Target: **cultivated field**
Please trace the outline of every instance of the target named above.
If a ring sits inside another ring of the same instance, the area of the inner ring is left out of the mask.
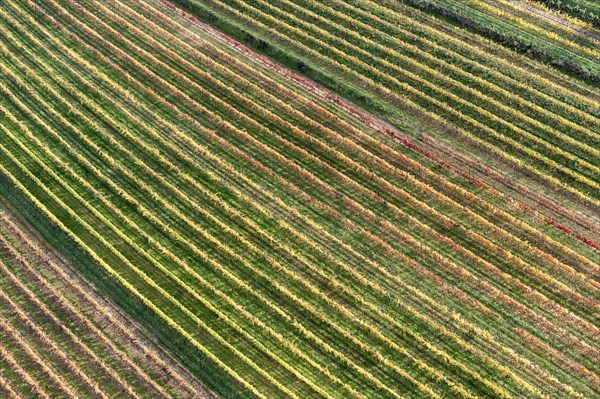
[[[597,87],[401,2],[340,1],[180,1],[192,14],[158,0],[10,0],[0,8],[0,195],[98,290],[126,312],[195,377],[222,398],[478,398],[594,398],[600,386],[600,189],[600,94]],[[57,286],[27,272],[40,265],[25,252],[2,276],[0,300],[24,311],[7,315],[3,325],[13,338],[0,342],[4,361],[0,388],[10,392],[32,387],[50,394],[111,397],[121,383],[127,397],[189,396],[194,378],[168,382],[157,368],[160,356],[131,376],[74,361],[88,349],[101,362],[136,362],[136,355],[104,354],[108,347],[84,342],[90,337],[60,329],[57,310],[27,311],[48,300],[26,284],[39,284],[49,291]],[[15,327],[19,316],[50,324],[61,337]],[[32,353],[9,354],[27,332]],[[93,327],[95,314],[84,317],[77,302],[70,314]],[[53,350],[68,339],[83,345]],[[595,54],[581,53],[595,65],[600,63]],[[68,290],[89,291],[75,281]],[[97,342],[102,334],[113,334],[100,324]],[[32,380],[16,384],[21,373]],[[290,71],[267,55],[301,72]]]
[[[122,396],[134,398],[214,398],[199,383],[160,349],[146,339],[132,323],[125,319],[120,311],[96,293],[89,283],[82,280],[64,260],[46,247],[4,208],[0,207],[0,329],[0,392],[3,398],[50,398],[57,397],[88,398],[112,398]]]
[[[531,182],[533,176],[546,188],[570,194],[573,208],[579,203],[589,204],[588,212],[598,213],[600,201],[599,171],[600,147],[598,132],[599,99],[597,90],[539,64],[532,68],[530,60],[481,37],[402,2],[345,1],[339,0],[328,3],[313,1],[297,1],[229,0],[210,2],[194,0],[176,0],[205,20],[213,22],[218,27],[337,91],[386,116],[397,126],[406,126],[406,134],[417,137],[424,132],[473,154],[486,163],[519,171]],[[590,62],[590,73],[599,76],[598,41],[574,30],[554,24],[554,31],[541,30],[562,38],[579,38],[588,42],[587,52],[578,47],[569,50]],[[505,17],[485,13],[486,19],[478,22],[491,29],[493,21],[516,24]],[[406,122],[409,115],[418,121],[429,120],[426,126]],[[498,26],[492,29],[511,35],[515,29]],[[466,8],[471,1],[442,2]],[[535,36],[552,43],[552,49],[558,49],[557,40]],[[541,21],[529,15],[527,21]],[[500,8],[488,6],[500,13]],[[481,7],[487,3],[477,2]]]

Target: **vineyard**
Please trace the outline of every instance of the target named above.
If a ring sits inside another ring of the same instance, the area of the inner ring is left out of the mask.
[[[124,316],[104,299],[95,295],[87,283],[76,278],[73,270],[58,256],[47,249],[6,210],[0,208],[0,258],[2,311],[0,315],[2,334],[0,350],[3,361],[0,388],[3,398],[97,397],[102,398],[116,397],[122,392],[133,398],[211,398],[188,373],[181,369],[158,348],[146,340]],[[20,326],[29,326],[26,331]]]
[[[0,3],[0,356],[0,393],[10,398],[426,398],[597,398],[600,388],[600,31],[576,13],[555,12],[537,1],[481,0],[426,1],[282,0],[11,0]]]

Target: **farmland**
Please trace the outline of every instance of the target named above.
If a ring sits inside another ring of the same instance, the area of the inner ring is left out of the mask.
[[[514,2],[463,1],[431,2],[478,7],[470,16],[491,30],[533,35],[540,48],[562,60],[568,52],[583,73],[577,74],[528,56],[408,2],[337,1],[186,0],[11,0],[0,5],[0,197],[23,221],[0,212],[0,301],[10,310],[1,312],[0,390],[16,396],[32,387],[50,397],[113,397],[118,390],[128,397],[193,397],[252,398],[520,398],[594,398],[600,386],[600,292],[600,92],[592,77],[600,75],[596,31],[587,22],[560,15],[568,26],[531,14],[526,26],[512,16]],[[135,333],[148,335],[150,359],[140,360],[140,346],[113,342]],[[121,316],[103,327],[98,319],[118,308]],[[61,261],[37,259],[47,244]],[[26,319],[32,328],[21,331],[15,326]],[[81,277],[72,281],[63,275],[67,269]],[[172,369],[175,381],[157,370]],[[60,328],[66,316],[74,329]],[[76,304],[68,294],[86,299]],[[32,239],[24,225],[39,235]],[[94,333],[80,334],[82,325]]]
[[[300,5],[293,2],[233,1],[203,2],[192,0],[178,0],[206,20],[217,19],[216,26],[263,49],[269,54],[292,67],[300,63],[310,77],[386,115],[399,126],[403,123],[408,113],[422,119],[424,115],[438,126],[432,133],[437,137],[463,147],[467,151],[485,154],[501,164],[534,176],[543,184],[571,194],[576,202],[590,202],[598,209],[598,151],[597,122],[589,117],[598,113],[597,93],[584,89],[580,96],[575,94],[578,83],[544,70],[547,79],[543,80],[525,70],[524,60],[515,65],[505,49],[490,43],[481,43],[481,38],[398,2],[385,2],[385,6],[372,2],[335,2],[336,7],[329,7],[317,2],[304,2]],[[597,76],[598,57],[596,40],[588,39],[590,56],[590,71]],[[523,85],[519,81],[531,79],[531,84]],[[565,83],[558,85],[550,83],[563,79]],[[495,51],[499,52],[494,58],[487,54]],[[310,22],[316,20],[323,22],[317,25]],[[592,93],[593,99],[584,94]],[[575,32],[573,36],[584,36]]]
[[[185,371],[179,368],[159,349],[147,341],[124,317],[120,312],[94,293],[87,283],[79,280],[63,259],[47,249],[8,211],[0,208],[0,258],[2,311],[0,318],[2,333],[1,357],[3,361],[0,389],[4,398],[94,397],[106,398],[115,397],[122,392],[130,398],[211,398]]]

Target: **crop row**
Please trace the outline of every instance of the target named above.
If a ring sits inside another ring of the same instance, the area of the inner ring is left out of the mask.
[[[301,98],[295,97],[297,98],[292,98],[289,94],[285,94],[284,100],[294,101],[294,105],[299,106],[302,101],[303,111],[307,113],[307,108],[319,108],[313,106],[313,103],[308,100]],[[329,113],[322,112],[322,109],[318,111],[314,111],[310,116],[321,123],[331,122],[332,115]],[[480,183],[476,183],[478,187],[484,187],[493,193],[494,197],[492,197],[492,200],[497,200],[499,197],[509,202],[514,201],[510,198],[509,198],[503,193],[493,189],[489,186],[486,186]],[[361,141],[361,145],[365,145],[367,146],[375,144],[380,148],[385,147],[379,141],[371,139],[371,143],[367,144]],[[277,92],[281,92],[281,86],[278,84],[269,84],[269,90],[273,90]],[[416,164],[418,168],[420,163],[427,163],[430,159],[421,157],[421,158],[417,160],[417,163],[411,163],[413,168]],[[563,247],[560,252],[555,254],[555,256],[562,256],[560,255],[566,252],[570,252],[570,249]],[[398,162],[396,157],[389,156],[386,161],[394,165],[394,161]],[[164,16],[154,13],[152,17],[160,18],[164,21]],[[193,51],[188,51],[183,53],[186,57],[188,55],[193,56]],[[229,57],[228,62],[235,62],[235,59],[233,57]],[[249,69],[245,69],[237,73],[248,73]],[[409,152],[405,155],[414,157],[414,152]],[[392,154],[386,154],[388,150],[381,155],[381,153],[377,154],[380,156],[391,155]],[[571,217],[573,216],[564,216],[568,214],[560,213],[561,217]],[[187,43],[183,43],[183,47],[190,47]],[[529,208],[534,214],[539,214],[533,210]],[[172,24],[164,25],[172,28]],[[575,267],[579,262],[571,264]],[[430,180],[430,184],[437,185]],[[467,186],[466,189],[469,190],[473,189]],[[480,195],[483,193],[480,191],[476,194]],[[542,220],[547,220],[547,218],[542,217],[541,221]],[[552,205],[556,207],[557,212],[559,209],[556,205]],[[514,207],[510,210],[514,212]],[[430,176],[436,176],[430,173]],[[144,7],[143,3],[140,8]],[[387,145],[394,144],[392,143],[388,143]],[[424,168],[422,167],[419,169],[424,170]],[[442,162],[443,165],[448,165],[446,164]],[[311,88],[312,91],[315,88]],[[257,100],[261,100],[259,97]],[[448,195],[452,195],[450,192]],[[427,165],[431,168],[432,166]]]
[[[268,29],[276,30],[280,37],[285,34],[289,37],[303,37],[302,44],[282,38],[296,48],[314,49],[322,61],[347,69],[391,90],[400,90],[413,99],[413,104],[422,107],[435,105],[438,115],[443,110],[442,116],[463,128],[470,130],[477,128],[480,132],[485,131],[489,141],[503,148],[511,150],[514,155],[529,156],[549,165],[554,170],[560,170],[577,180],[586,181],[593,187],[595,184],[597,168],[572,153],[566,152],[529,132],[500,119],[488,111],[479,109],[477,115],[470,113],[469,109],[479,108],[471,104],[470,96],[460,97],[453,93],[461,87],[451,91],[443,86],[450,82],[448,78],[431,69],[425,64],[419,64],[414,73],[385,60],[388,56],[375,57],[370,54],[374,51],[366,51],[352,45],[344,45],[345,39],[340,39],[340,34],[330,34],[312,24],[300,22],[294,13],[279,11],[274,5],[269,5],[269,13],[266,13],[266,5],[257,1],[255,5],[237,1],[230,11],[233,15],[240,15],[240,8],[245,10],[243,17],[247,19],[253,17],[255,21],[262,21]],[[442,77],[441,87],[440,80],[431,82],[418,75],[428,71]],[[582,168],[564,168],[560,166],[564,161],[571,165],[581,165]],[[411,60],[397,52],[392,59],[397,63],[401,57]],[[364,43],[369,42],[360,35],[354,43]],[[352,34],[351,30],[344,29],[346,36]],[[570,172],[582,173],[578,178]],[[497,112],[503,106],[495,106]],[[324,43],[335,43],[334,47]],[[589,166],[589,175],[585,170]]]
[[[223,4],[215,4],[210,7],[218,7],[225,17],[246,22],[261,30],[260,34],[265,34],[286,48],[294,48],[302,58],[314,60],[319,67],[323,66],[341,76],[345,76],[352,81],[361,82],[361,87],[390,101],[405,108],[418,110],[416,114],[424,115],[441,126],[447,126],[447,123],[434,113],[422,108],[435,105],[437,110],[443,110],[448,112],[448,118],[461,124],[467,130],[457,129],[461,134],[499,155],[511,160],[516,166],[524,163],[510,154],[515,151],[525,152],[526,157],[533,157],[544,164],[553,165],[550,169],[543,167],[552,175],[555,171],[554,166],[559,165],[554,161],[542,156],[531,148],[518,145],[508,136],[501,135],[494,130],[488,127],[489,118],[475,120],[449,106],[403,82],[398,81],[397,77],[393,77],[374,69],[355,57],[336,49],[323,45],[319,38],[307,34],[304,29],[300,30],[289,25],[276,18],[266,14],[260,10],[254,9],[248,4],[236,3],[236,8]],[[391,92],[386,82],[399,88],[408,93],[413,93],[421,104],[415,108],[415,103],[410,103]],[[303,41],[315,43],[313,47],[307,47],[289,39],[269,28],[273,26],[282,32],[293,32],[293,36],[301,36],[307,39]],[[490,143],[472,135],[468,131],[476,127],[489,133],[489,140],[494,141],[506,150],[501,150],[497,147],[490,147]],[[550,179],[569,191],[573,191],[573,187],[568,187],[554,179]],[[564,172],[577,180],[567,169],[559,167]],[[331,55],[324,55],[314,49],[321,49]],[[240,7],[248,11],[244,14],[239,12]],[[356,68],[363,69],[364,73],[357,72]],[[552,177],[545,172],[545,179]],[[537,140],[535,147],[539,147],[539,137]],[[526,169],[531,169],[531,165],[524,165]],[[289,17],[290,13],[286,13],[286,18],[296,18]],[[433,90],[444,90],[437,88],[429,88]],[[562,153],[568,157],[574,156]],[[195,1],[194,5],[200,4]]]
[[[530,42],[542,41],[546,41],[554,46],[564,46],[568,53],[573,58],[581,58],[581,63],[588,63],[597,67],[597,60],[598,52],[595,45],[596,40],[588,39],[584,34],[557,23],[551,23],[542,18],[538,18],[538,15],[532,12],[531,9],[526,9],[502,0],[495,4],[491,4],[485,0],[470,0],[470,7],[477,9],[476,13],[482,16],[487,20],[493,20],[492,24],[499,22],[505,26],[511,26],[514,28],[506,31],[518,33],[516,35],[531,33],[535,39]],[[453,4],[458,4],[455,0]],[[588,57],[592,59],[585,59]]]
[[[145,162],[143,162],[139,164],[135,164],[139,167],[142,167],[142,169],[149,177],[158,181],[163,185],[168,187],[167,182],[168,181],[161,181],[160,179],[160,175],[154,174],[156,175],[151,174],[152,169],[147,169],[143,167],[144,163]],[[154,216],[158,214],[152,214],[155,213],[151,210],[153,209],[148,209],[148,213],[147,217],[153,220],[155,224],[159,224],[160,219],[156,219],[157,217],[161,218],[164,216]],[[169,208],[179,219],[185,221],[184,216],[184,215],[181,211],[177,211],[177,208],[172,208],[174,209]],[[166,235],[169,236],[173,237],[177,237],[177,234],[181,234],[174,230],[165,230]],[[140,185],[140,187],[144,187],[143,184],[143,180],[141,183],[137,181],[133,180],[129,180],[133,183],[128,183],[131,184],[135,183],[136,185]],[[166,207],[168,205],[163,198],[162,202],[158,202],[161,206],[158,208],[162,207]],[[185,223],[192,228],[194,228],[195,223],[189,221]],[[128,155],[125,156],[121,155],[120,161],[121,163],[121,159],[126,158],[132,155],[131,153],[124,153]],[[148,190],[153,190],[151,191],[147,191],[149,195],[153,192],[155,193],[154,189],[148,186]],[[169,258],[172,262],[173,261],[178,258],[174,255]],[[68,126],[68,121],[61,121],[60,123],[66,126]],[[118,167],[118,164],[109,165],[112,169]],[[76,95],[76,91],[72,91],[69,95],[74,96]],[[203,236],[206,240],[210,240],[210,235]],[[85,180],[78,182],[79,185],[84,184],[85,184]],[[93,106],[93,103],[87,103],[86,106],[90,106],[89,107]],[[194,208],[197,212],[201,209],[199,206],[195,208]],[[196,231],[200,233],[200,228],[196,226]],[[186,194],[184,194],[183,193],[178,195],[178,197],[182,197]],[[163,224],[163,229],[167,229],[167,225]],[[116,191],[118,190],[118,186],[117,186],[112,189]],[[306,334],[310,334],[310,330],[309,332],[308,330],[303,333]],[[136,136],[126,136],[132,139]],[[152,242],[156,245],[158,244],[158,241],[156,241]],[[179,240],[179,241],[184,241],[182,236]],[[119,185],[123,184],[124,183],[120,183],[120,179],[115,181],[119,181]],[[109,180],[104,184],[108,185],[110,180]],[[169,190],[173,191],[173,187],[170,187]],[[123,191],[118,195],[124,195]],[[229,234],[233,234],[235,232],[231,231],[233,232],[229,232]],[[248,244],[244,244],[246,245],[251,249],[252,249]],[[246,264],[246,267],[251,267],[250,265]],[[155,264],[156,267],[159,267],[159,264]],[[121,152],[125,149],[121,148],[120,150]],[[181,264],[182,268],[186,264]],[[363,350],[367,350],[369,348],[363,348]],[[37,84],[42,85],[41,81]],[[241,239],[237,238],[238,241],[242,241]],[[108,117],[102,117],[104,120],[104,118],[108,119]],[[184,246],[183,242],[179,244]],[[140,142],[138,145],[144,144]],[[100,174],[100,171],[95,172]],[[206,215],[207,218],[211,215]],[[210,260],[207,256],[207,261]],[[104,161],[105,164],[108,161]],[[143,198],[143,196],[142,196],[138,198]],[[161,198],[157,197],[157,200]],[[114,233],[118,234],[118,231]],[[133,245],[135,243],[133,243],[129,245]],[[239,262],[242,262],[241,258]],[[317,293],[313,292],[313,295]],[[238,333],[243,333],[239,331],[238,331]],[[266,348],[262,350],[267,350],[267,348]],[[138,173],[142,173],[140,172],[135,172]],[[72,178],[69,180],[72,181]],[[132,226],[134,225],[130,225],[128,226]],[[125,221],[122,222],[125,223]],[[124,236],[123,239],[125,239]],[[189,249],[192,250],[192,248]],[[167,271],[164,272],[167,273]],[[375,333],[374,330],[373,333]],[[54,96],[57,97],[59,96]],[[179,204],[179,199],[178,202]],[[133,227],[128,227],[131,228]],[[127,230],[130,231],[132,230]],[[142,233],[137,233],[140,234]],[[309,305],[304,305],[307,306]]]
[[[53,261],[26,235],[22,233],[3,212],[0,217],[5,235],[10,228],[10,237],[0,239],[4,251],[14,264],[18,264],[18,276],[13,270],[8,278],[12,287],[17,287],[36,310],[28,313],[33,314],[42,313],[41,320],[36,322],[41,326],[52,326],[54,331],[61,331],[51,335],[51,340],[61,343],[68,342],[70,347],[78,348],[80,359],[72,358],[82,364],[92,363],[97,369],[93,372],[86,371],[85,376],[91,375],[96,384],[103,379],[109,383],[97,388],[105,390],[109,387],[114,387],[109,396],[119,392],[126,392],[133,397],[141,397],[132,388],[140,392],[149,392],[154,397],[181,397],[169,394],[164,387],[159,384],[156,376],[149,373],[142,368],[150,366],[156,369],[167,366],[151,348],[146,348],[143,356],[151,360],[145,363],[139,364],[131,358],[131,354],[123,350],[123,341],[116,337],[125,337],[129,342],[129,346],[138,341],[138,337],[111,314],[111,310],[100,304],[82,287],[66,276],[65,271]],[[196,397],[195,388],[175,370],[170,373],[179,386],[175,389],[186,397]],[[96,324],[99,320],[92,320],[85,316],[91,313],[97,315],[101,314],[108,322],[100,321],[101,329]],[[42,260],[44,266],[20,253],[16,249],[32,252],[36,258]],[[44,277],[48,273],[54,279],[58,279],[61,283],[56,284]],[[99,346],[105,349],[98,354],[90,348]],[[62,282],[68,286],[66,295],[59,286]],[[77,304],[68,296],[77,293]],[[35,295],[28,286],[35,287]],[[40,270],[45,267],[51,270]],[[4,269],[8,276],[9,271]],[[110,334],[116,332],[117,336]]]
[[[70,398],[76,398],[77,394],[73,387],[62,376],[57,374],[53,369],[46,364],[46,360],[39,353],[39,348],[36,347],[21,334],[5,317],[0,318],[0,330],[3,338],[2,347],[8,351],[12,349],[13,354],[3,353],[2,358],[9,364],[11,369],[18,370],[21,377],[31,385],[37,385],[37,389],[34,388],[41,397],[49,397],[49,391],[53,396],[60,395]],[[37,375],[32,375],[27,369],[34,369]],[[73,363],[66,365],[67,369],[73,367]],[[0,293],[0,296],[4,296],[4,293]],[[3,307],[7,306],[3,303]]]
[[[590,97],[594,95],[593,87],[557,71],[542,64],[527,64],[511,50],[490,41],[482,41],[481,36],[460,28],[456,29],[442,19],[431,18],[427,13],[418,12],[414,13],[416,26],[421,35],[426,32],[430,38],[436,38],[437,43],[445,36],[453,45],[451,49],[464,55],[473,60],[477,59],[482,65],[497,65],[504,75],[514,80],[524,82],[542,92],[550,94],[557,99],[589,111],[597,108]],[[370,1],[363,8],[384,20],[392,20],[405,17],[413,8],[401,3],[386,1],[379,5]],[[357,6],[356,0],[349,0]]]
[[[482,98],[483,105],[489,99],[494,106],[509,99],[512,110],[506,110],[507,119],[512,120],[516,117],[525,120],[534,116],[556,129],[563,129],[565,134],[577,134],[571,130],[579,131],[583,140],[587,137],[592,139],[597,138],[598,134],[590,131],[589,126],[597,126],[598,120],[590,115],[557,101],[545,102],[548,96],[518,81],[508,79],[503,75],[467,58],[461,54],[404,29],[402,25],[394,25],[360,9],[339,1],[335,5],[347,12],[361,17],[358,21],[354,18],[354,25],[349,25],[350,17],[339,11],[312,3],[306,3],[307,9],[323,17],[328,16],[334,24],[331,28],[338,33],[343,29],[348,30],[352,26],[355,32],[373,37],[370,49],[377,49],[383,58],[387,54],[397,59],[406,59],[394,48],[402,48],[402,53],[423,61],[415,70],[420,69],[438,77],[440,72],[445,73],[454,78],[459,86],[468,87],[471,93]],[[515,93],[500,86],[506,83],[512,84],[519,88]],[[479,75],[475,68],[479,68],[495,81],[491,82]],[[409,24],[408,18],[398,14],[396,19],[403,24]],[[552,107],[552,112],[537,105],[541,98],[545,106]],[[433,54],[443,54],[444,58],[438,58]],[[568,119],[578,120],[581,125],[572,122]],[[559,111],[562,117],[558,118],[555,111]],[[522,112],[514,112],[515,108]],[[418,26],[416,22],[409,22]],[[485,94],[490,97],[481,97]]]
[[[355,24],[356,24],[356,23],[355,22]]]
[[[541,67],[531,63],[523,64],[516,55],[501,47],[488,42],[483,42],[476,36],[463,29],[457,29],[441,20],[433,19],[412,9],[410,17],[406,15],[411,8],[396,2],[375,3],[371,1],[361,2],[351,1],[343,2],[339,1],[335,4],[342,10],[353,13],[359,20],[369,25],[376,25],[381,33],[400,38],[440,58],[450,61],[465,72],[496,84],[517,94],[525,100],[557,113],[568,119],[576,117],[579,123],[597,127],[598,105],[593,99],[594,92],[589,86],[583,87],[581,82],[547,68]],[[383,44],[388,39],[385,35],[381,38],[376,35],[373,39]],[[583,116],[576,109],[584,111]],[[587,118],[584,113],[590,113]]]
[[[595,3],[585,1],[569,0],[559,1],[561,0],[534,0],[543,4],[549,8],[560,11],[590,23],[595,27],[600,27],[600,10]]]
[[[364,37],[378,37],[380,31],[319,3],[313,2],[302,3],[302,6],[282,0],[280,6],[284,14],[279,15],[284,20],[289,19],[288,24],[303,27],[307,31],[313,30],[317,36],[341,49],[347,48],[348,52],[359,55],[361,60],[388,72],[390,76],[398,77],[408,69],[420,75],[406,74],[411,85],[421,87],[424,92],[433,92],[432,97],[441,98],[449,93],[476,101],[478,105],[472,109],[481,112],[480,104],[494,110],[504,122],[509,121],[513,124],[520,122],[519,126],[538,134],[545,134],[548,140],[554,140],[552,136],[548,137],[548,133],[553,134],[564,145],[576,145],[572,148],[574,153],[583,155],[590,150],[594,152],[589,146],[579,146],[571,137],[552,130],[559,129],[564,130],[566,134],[572,134],[578,129],[586,138],[589,134],[597,139],[598,135],[589,131],[586,127],[555,120],[550,120],[544,125],[524,114],[502,103],[508,98],[519,100],[517,96],[512,96],[494,84],[465,73],[462,69],[432,56],[413,45],[389,36],[385,37],[385,43],[371,40],[364,40]],[[486,88],[499,91],[501,96],[497,100],[468,87],[474,83],[484,84]],[[325,23],[316,30],[303,21],[321,17]],[[447,89],[446,94],[435,89],[436,84]],[[286,14],[305,19],[295,19],[283,16]],[[420,63],[414,60],[416,55],[424,60]],[[266,7],[262,2],[257,2],[257,6]],[[546,112],[542,114],[547,118],[551,113]],[[341,41],[342,34],[348,37]],[[276,11],[269,14],[278,16]],[[394,60],[395,64],[384,60]],[[447,101],[452,104],[455,99]],[[430,83],[424,80],[427,76]],[[538,106],[537,111],[542,111]]]
[[[7,325],[11,321],[3,320],[7,324],[3,326],[19,345],[23,347],[30,345],[39,349],[31,349],[31,353],[37,352],[33,358],[39,365],[41,361],[49,366],[45,371],[50,374],[50,378],[57,383],[58,388],[69,398],[96,396],[107,399],[111,396],[104,391],[107,387],[100,388],[96,380],[92,381],[90,373],[82,369],[81,362],[82,354],[66,353],[59,346],[60,339],[45,332],[42,328],[43,324],[34,320],[31,313],[33,308],[24,308],[15,303],[9,296],[10,290],[5,285],[0,293],[0,300],[4,308],[16,319],[11,323],[15,326],[28,326],[34,336],[28,340],[24,336],[24,332],[15,330]],[[12,276],[5,284],[10,284],[20,281]],[[46,317],[52,313],[47,313],[45,308],[35,310],[39,312],[44,312]],[[0,263],[4,273],[8,271],[7,265]],[[12,289],[22,289],[22,286],[12,287]],[[129,388],[129,395],[135,393]],[[54,324],[58,319],[50,319]],[[25,290],[25,295],[32,294]],[[137,394],[131,397],[140,398]],[[31,296],[27,296],[27,300],[31,300]],[[94,362],[93,356],[90,360]],[[75,346],[79,343],[75,341]],[[123,388],[128,388],[125,384]]]

